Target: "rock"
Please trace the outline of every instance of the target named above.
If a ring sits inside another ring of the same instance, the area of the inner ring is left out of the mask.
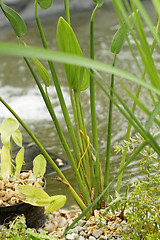
[[[89,240],[96,240],[96,238],[92,236],[91,237],[90,235]]]
[[[62,218],[57,219],[58,225],[58,227],[62,228],[63,227],[66,225],[67,225],[67,221],[64,217],[60,217]]]
[[[95,238],[99,238],[103,233],[103,230],[101,229],[94,229],[92,234]]]
[[[86,239],[82,236],[80,236],[78,240],[84,240]]]
[[[85,225],[86,221],[81,219],[81,220],[78,221],[78,226],[84,227],[83,226]]]
[[[43,229],[49,233],[50,233],[56,230],[58,226],[58,223],[55,221],[54,223],[50,223],[52,222],[45,224],[45,227]]]

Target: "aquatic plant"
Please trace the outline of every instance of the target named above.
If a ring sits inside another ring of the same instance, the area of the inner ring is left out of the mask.
[[[60,51],[53,51],[48,49],[47,41],[44,34],[43,29],[38,16],[38,3],[43,10],[52,5],[52,0],[45,1],[39,0],[35,0],[35,16],[43,46],[43,48],[30,47],[24,41],[22,46],[20,37],[25,34],[26,28],[24,21],[20,19],[18,14],[7,7],[0,0],[0,5],[3,11],[10,22],[17,36],[18,45],[0,42],[0,54],[15,56],[22,56],[29,68],[36,82],[47,108],[54,123],[58,134],[74,173],[80,192],[80,197],[74,190],[62,172],[58,168],[44,149],[38,140],[23,121],[5,101],[1,96],[0,100],[17,119],[22,125],[28,133],[57,173],[59,181],[66,185],[79,206],[84,211],[77,221],[85,214],[89,216],[94,208],[98,209],[104,207],[108,204],[109,188],[112,183],[118,178],[117,183],[117,191],[119,193],[122,179],[123,171],[136,157],[146,145],[150,145],[159,156],[160,150],[157,140],[160,134],[153,136],[150,132],[153,123],[159,127],[160,123],[157,117],[159,113],[160,104],[159,100],[160,92],[160,81],[157,67],[154,62],[152,55],[156,45],[160,47],[159,28],[159,14],[158,1],[153,0],[153,6],[158,15],[158,20],[156,30],[140,0],[129,1],[113,0],[114,7],[121,26],[114,36],[111,46],[111,51],[113,54],[113,66],[105,64],[94,59],[94,19],[97,11],[103,4],[104,0],[93,0],[95,5],[90,22],[90,59],[84,57],[76,37],[70,23],[69,3],[68,0],[64,0],[65,12],[65,19],[60,17],[57,27],[57,41]],[[120,169],[114,178],[109,183],[109,175],[112,121],[112,110],[113,104],[126,119],[129,123],[125,141],[129,141],[131,126],[145,139],[130,155],[126,160],[126,155],[127,147],[123,152]],[[96,119],[95,82],[110,100],[109,109],[107,141],[106,152],[106,164],[103,176],[99,155],[98,138]],[[67,143],[57,118],[47,89],[50,85],[50,77],[47,71],[38,59],[48,60],[48,64],[57,94],[72,145],[73,154]],[[74,124],[71,121],[62,92],[53,62],[59,62],[63,63],[67,79],[74,117]],[[122,51],[125,41],[127,42],[141,76],[135,73],[135,75],[116,67],[117,55]],[[93,143],[90,142],[91,137],[87,133],[83,115],[83,107],[80,100],[81,92],[90,87],[90,97],[92,132]],[[122,87],[134,102],[132,106],[128,106],[118,93],[114,87],[116,77],[116,83],[120,85],[119,89]],[[151,111],[139,98],[142,86],[148,90],[147,96],[153,103],[153,108]],[[118,77],[131,81],[138,85],[135,96]],[[134,113],[137,105],[147,118],[144,125]],[[149,45],[145,31],[145,24],[148,27],[153,38],[153,42],[151,46]],[[111,74],[111,84],[102,78],[100,71]],[[43,81],[43,85],[35,72],[29,58],[33,61]],[[132,45],[129,37],[129,33],[134,41],[134,48]],[[137,56],[141,58],[142,64],[137,60]],[[75,125],[76,131],[74,131]]]

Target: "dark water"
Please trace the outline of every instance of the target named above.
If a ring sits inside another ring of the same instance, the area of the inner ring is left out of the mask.
[[[37,137],[44,146],[57,155],[66,159],[66,156],[58,137],[54,126],[47,111],[32,77],[23,60],[24,59],[4,57],[0,56],[0,94],[20,116]],[[114,56],[110,52],[110,47],[113,36],[118,27],[116,16],[110,4],[99,10],[95,19],[95,58],[111,65]],[[109,102],[107,98],[97,86],[96,89],[96,102],[100,156],[104,170],[106,150],[108,104]],[[71,18],[74,30],[85,55],[89,57],[89,22],[91,10],[77,13],[72,13]],[[126,121],[114,106],[113,111],[113,120],[112,145],[120,144],[125,136],[127,125]],[[66,194],[68,199],[66,206],[74,204],[74,201],[64,186],[54,180],[55,173],[47,177],[47,189],[48,193],[53,195],[58,194]],[[133,60],[127,45],[125,45],[123,50],[117,59],[117,66],[134,73],[139,71]],[[57,49],[56,38],[56,25],[59,18],[54,17],[44,23],[44,31],[50,48]],[[67,84],[62,65],[55,64],[56,69],[69,112],[72,119],[73,117]],[[53,104],[56,113],[64,133],[68,141],[69,141],[66,127],[59,104],[53,84],[49,91]],[[122,187],[122,192],[124,192],[128,184],[139,175],[138,161],[134,161],[124,173],[124,179]],[[91,126],[89,104],[89,90],[85,90],[82,94],[82,106],[84,111],[84,115],[89,137],[91,138]],[[37,30],[35,26],[30,26],[24,39],[28,45],[41,46],[40,38]],[[110,173],[111,180],[119,168],[119,164],[121,159],[121,155],[116,155],[112,149]],[[14,31],[9,31],[4,29],[0,34],[0,41],[16,42]],[[68,169],[63,172],[72,185],[76,188],[75,178],[72,169]],[[0,103],[0,121],[12,116]],[[116,82],[115,88],[121,95],[125,101],[127,101],[131,107],[131,103],[128,97]],[[137,86],[129,82],[124,82],[132,92],[136,92]],[[140,98],[144,100],[147,105],[151,104],[145,95],[145,89],[141,94]],[[144,116],[138,109],[136,115],[144,122]],[[22,130],[25,141],[31,142],[30,137]],[[106,82],[110,82],[110,76],[102,74]],[[150,2],[147,2],[146,7],[150,10]],[[149,42],[152,43],[152,38],[149,38]],[[158,52],[155,57],[158,61]],[[132,136],[136,133],[133,129]],[[115,189],[113,185],[112,192]]]

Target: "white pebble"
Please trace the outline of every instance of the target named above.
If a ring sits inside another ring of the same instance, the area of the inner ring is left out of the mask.
[[[96,240],[96,238],[92,236],[91,237],[90,235],[89,240]]]
[[[58,224],[59,229],[60,228],[64,227],[67,223],[67,220],[63,217],[61,217],[61,218],[57,220]]]

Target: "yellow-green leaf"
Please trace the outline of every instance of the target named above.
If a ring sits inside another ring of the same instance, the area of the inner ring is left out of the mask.
[[[21,170],[22,167],[24,162],[24,148],[22,147],[19,151],[16,156],[15,163],[16,161],[16,165],[15,172],[18,177],[19,177]]]
[[[49,87],[50,85],[50,76],[47,70],[46,69],[41,63],[38,59],[34,58],[32,58],[33,61],[42,79],[46,87]]]
[[[59,47],[61,51],[68,53],[74,54],[76,55],[83,56],[82,52],[76,37],[70,25],[61,17],[59,18],[57,29],[57,42]],[[72,65],[64,64],[64,66],[68,82],[68,83],[70,87],[71,88],[78,91],[83,91],[88,88],[89,84],[89,73],[87,69],[82,67]]]
[[[19,124],[15,119],[9,118],[7,119],[5,119],[0,126],[1,140],[4,145],[7,145],[5,144],[9,145],[11,135],[18,129],[19,125]]]
[[[66,196],[62,195],[56,195],[58,196],[54,196],[54,199],[52,203],[51,201],[51,203],[45,211],[45,214],[50,213],[57,210],[58,209],[62,208],[64,205],[66,201]]]
[[[127,36],[131,31],[131,27],[132,29],[135,21],[135,13],[133,13],[128,17],[129,23],[131,25],[129,25],[125,22],[124,21],[123,26],[120,27],[115,34],[112,41],[111,46],[111,52],[115,54],[121,53],[120,52],[122,49],[124,45],[126,38],[126,37],[125,33],[126,32]],[[124,31],[125,29],[125,32]]]
[[[14,141],[18,146],[22,147],[22,134],[18,128],[14,133],[13,131],[12,137]]]
[[[33,173],[35,177],[41,176],[43,177],[45,173],[46,169],[46,161],[43,155],[41,154],[40,154],[34,158],[33,163]]]
[[[42,188],[38,188],[30,185],[19,185],[17,188],[18,192],[15,193],[25,202],[35,206],[41,206],[36,202],[42,199],[48,199],[49,197],[49,196]]]
[[[11,157],[9,147],[5,145],[3,145],[1,153],[1,175],[3,179],[8,179],[10,174],[11,174]]]

